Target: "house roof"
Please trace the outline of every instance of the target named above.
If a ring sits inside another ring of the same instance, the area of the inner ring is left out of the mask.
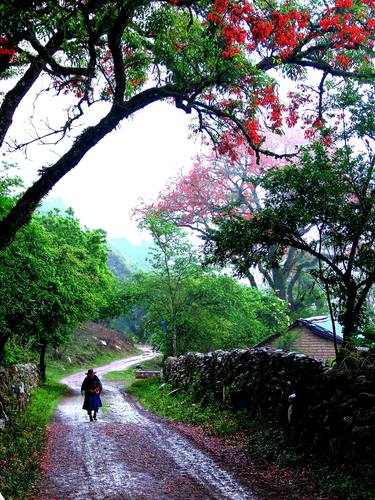
[[[311,332],[320,337],[328,339],[333,341],[333,331],[331,319],[328,315],[324,316],[318,316],[307,318],[301,318],[296,320],[289,328],[289,330],[296,327],[301,326],[308,328]],[[335,325],[337,342],[341,344],[343,343],[342,326],[335,320]]]
[[[300,318],[294,321],[290,326],[288,330],[290,330],[299,326],[303,326],[309,329],[311,332],[320,337],[333,341],[333,332],[331,318],[327,315],[323,316],[318,316],[307,318]],[[335,320],[336,337],[339,344],[343,344],[342,328],[340,324]],[[263,341],[256,345],[256,347],[260,347],[264,346],[273,340],[281,336],[282,334],[278,333],[269,337]]]

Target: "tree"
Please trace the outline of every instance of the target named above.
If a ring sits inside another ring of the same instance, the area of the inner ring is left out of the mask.
[[[343,327],[344,345],[351,345],[364,319],[366,299],[375,281],[375,199],[374,158],[371,151],[354,154],[348,145],[337,150],[327,149],[319,142],[305,149],[301,162],[282,168],[273,168],[256,182],[265,190],[265,206],[255,212],[248,221],[234,216],[217,221],[220,229],[210,236],[212,242],[207,245],[207,253],[213,253],[213,261],[224,263],[234,255],[240,257],[238,261],[245,268],[250,265],[268,258],[270,244],[278,249],[274,256],[275,265],[282,256],[285,248],[289,246],[308,253],[319,260],[319,269],[312,273],[327,293],[329,304],[333,296],[338,298],[337,312],[338,318]],[[313,229],[301,237],[301,229],[309,225]]]
[[[234,278],[211,272],[205,273],[187,283],[185,308],[181,319],[183,335],[182,340],[184,352],[195,350],[202,352],[207,352],[218,349],[230,350],[237,348],[247,348],[256,344],[273,334],[285,331],[288,326],[287,303],[281,300],[272,292],[266,293],[254,288],[240,284]]]
[[[103,231],[81,229],[72,211],[64,215],[52,212],[45,216],[35,216],[30,224],[19,232],[11,245],[2,253],[0,263],[0,279],[2,284],[0,296],[0,361],[3,357],[5,344],[11,336],[16,336],[19,343],[31,343],[40,353],[40,366],[42,377],[45,377],[45,356],[47,345],[56,347],[67,340],[71,331],[80,323],[87,319],[93,319],[112,313],[112,296],[117,288],[117,281],[107,268],[107,253]],[[11,195],[11,186],[19,184],[17,177],[13,180],[4,176],[0,181],[3,187],[0,199],[0,208],[14,204],[15,200]]]
[[[155,212],[145,219],[143,225],[149,229],[154,238],[155,248],[150,251],[151,272],[135,274],[125,285],[124,301],[126,313],[130,313],[138,307],[144,311],[142,326],[149,341],[166,355],[175,355],[182,354],[190,350],[205,352],[217,349],[228,349],[253,345],[271,334],[285,330],[289,320],[286,314],[286,304],[272,293],[266,294],[258,290],[241,285],[230,277],[221,275],[209,268],[202,268],[196,251],[188,241],[185,234],[171,222],[164,219],[162,214]]]
[[[150,264],[157,278],[158,284],[158,292],[164,299],[166,303],[167,313],[167,318],[161,316],[158,321],[168,322],[171,334],[172,346],[172,352],[175,357],[179,351],[178,345],[180,333],[178,327],[178,317],[185,305],[185,296],[183,292],[184,286],[186,281],[194,277],[199,271],[199,263],[192,246],[186,239],[184,234],[172,223],[163,219],[158,212],[146,218],[143,224],[151,232],[156,248],[151,250]]]
[[[305,68],[313,68],[322,74],[314,112],[310,113],[310,122],[316,124],[321,118],[321,94],[332,85],[327,75],[335,79],[355,78],[366,82],[373,74],[370,62],[373,22],[371,18],[372,1],[368,0],[337,0],[328,4],[322,0],[315,0],[308,5],[285,2],[275,6],[256,0],[252,2],[231,0],[125,0],[22,0],[9,0],[0,8],[0,75],[4,78],[14,78],[16,84],[5,94],[0,111],[0,146],[7,137],[14,148],[21,149],[32,143],[66,141],[66,152],[51,166],[41,165],[40,178],[27,190],[0,222],[0,248],[5,248],[21,227],[29,221],[39,202],[64,175],[76,166],[86,153],[123,120],[156,101],[169,100],[186,113],[195,113],[198,131],[207,133],[222,154],[229,151],[236,145],[243,143],[258,156],[264,149],[262,143],[262,129],[280,130],[285,114],[292,125],[298,118],[298,104],[306,98],[296,94],[295,103],[289,110],[280,102],[276,82],[268,73],[275,70],[290,79],[311,80]],[[27,143],[12,136],[11,124],[18,107],[38,79],[44,91],[71,95],[72,103],[61,122],[44,131],[39,130]],[[107,111],[95,125],[87,126],[86,117],[98,101],[108,101]]]
[[[179,292],[181,307],[176,311],[175,322],[178,334],[177,340],[178,354],[183,354],[190,351],[208,352],[218,349],[246,348],[256,344],[275,333],[282,332],[287,328],[289,322],[286,303],[282,301],[273,293],[264,293],[257,289],[239,284],[234,278],[202,269],[182,282]],[[144,313],[141,326],[148,341],[165,355],[173,355],[173,347],[171,331],[172,324],[165,286],[160,281],[158,273],[138,273],[127,282],[128,293],[124,295],[126,299],[126,311],[130,312],[138,307],[142,307]]]
[[[258,163],[254,154],[249,154],[245,147],[240,147],[232,150],[228,154],[218,155],[213,152],[209,155],[201,155],[196,158],[190,171],[186,174],[180,174],[169,182],[165,189],[160,193],[156,202],[152,204],[144,203],[134,211],[135,215],[144,217],[156,210],[161,212],[170,220],[180,227],[186,227],[207,238],[216,218],[224,216],[230,211],[245,217],[250,217],[253,211],[262,206],[262,194],[249,179],[276,165],[276,160],[270,156],[261,155]],[[274,290],[282,300],[288,300],[291,312],[303,307],[302,300],[308,292],[307,288],[302,286],[305,271],[315,266],[317,261],[304,253],[292,248],[288,248],[282,263],[276,267],[268,269],[258,262],[258,268],[267,284]],[[286,153],[296,149],[297,145],[304,141],[303,132],[299,129],[299,136],[294,135],[288,141],[290,148]],[[245,274],[252,286],[257,286],[253,269],[248,269]],[[270,247],[270,260],[274,250]],[[235,261],[231,264],[236,265]]]

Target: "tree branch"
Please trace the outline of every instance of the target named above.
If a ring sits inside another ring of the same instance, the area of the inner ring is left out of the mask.
[[[0,148],[2,145],[6,135],[12,123],[14,114],[18,106],[27,93],[40,75],[45,65],[45,61],[42,56],[37,56],[31,63],[23,76],[16,84],[6,95],[0,109]],[[64,39],[63,33],[57,32],[46,45],[46,50],[50,53],[56,52],[61,45]]]
[[[171,97],[175,90],[168,86],[161,88],[154,88],[148,89],[135,96],[121,106],[114,104],[106,116],[98,123],[94,126],[88,128],[78,137],[69,151],[64,155],[52,166],[41,171],[41,176],[21,197],[16,204],[6,216],[0,222],[0,250],[6,247],[14,238],[15,234],[21,227],[29,222],[33,212],[37,207],[40,201],[65,174],[74,168],[90,149],[95,146],[98,142],[116,127],[122,119],[127,118],[137,111],[156,101],[167,97]]]

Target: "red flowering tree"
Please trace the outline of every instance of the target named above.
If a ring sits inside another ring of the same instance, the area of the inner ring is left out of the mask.
[[[38,79],[47,91],[71,95],[71,105],[60,125],[42,135],[37,132],[30,142],[42,144],[45,139],[59,141],[70,137],[64,154],[52,166],[41,165],[40,177],[20,198],[15,206],[0,222],[0,248],[7,246],[21,226],[28,222],[37,204],[64,175],[77,165],[87,152],[124,119],[156,101],[167,100],[185,112],[193,114],[196,119],[196,131],[206,133],[214,142],[219,153],[231,155],[241,146],[254,152],[258,159],[262,153],[277,155],[274,151],[265,151],[263,140],[265,130],[280,131],[284,121],[293,126],[300,117],[300,104],[309,99],[310,114],[305,118],[315,132],[324,122],[324,94],[334,79],[351,78],[367,82],[373,75],[370,59],[373,42],[373,0],[315,0],[310,3],[282,1],[276,4],[244,0],[90,0],[8,0],[0,11],[0,77],[13,77],[14,85],[4,96],[0,111],[0,146],[6,139],[17,148],[28,147],[14,138],[11,123],[19,105]],[[305,72],[309,67],[321,73],[316,95],[306,96],[297,93],[288,106],[281,102],[274,76],[277,72],[288,78],[302,82],[311,77]],[[103,100],[108,102],[107,111],[95,125],[86,126],[85,117],[91,107]]]
[[[190,228],[206,239],[214,226],[215,219],[227,216],[229,212],[249,220],[255,210],[260,209],[262,205],[262,193],[257,189],[252,180],[270,167],[276,166],[278,162],[273,156],[261,155],[258,163],[254,154],[249,154],[244,147],[239,147],[228,155],[218,155],[213,152],[209,155],[196,157],[188,173],[182,173],[172,180],[160,194],[157,201],[151,204],[144,203],[134,211],[136,217],[144,218],[155,211],[162,213],[178,226]],[[287,248],[283,262],[279,266],[269,269],[260,264],[258,269],[269,286],[274,289],[281,299],[288,300],[291,310],[295,310],[301,307],[301,297],[307,291],[300,287],[304,270],[312,267],[315,261],[296,249]],[[285,153],[289,153],[304,141],[302,132],[298,130],[282,145]],[[253,270],[249,269],[245,273],[252,286],[257,286]],[[269,136],[268,146],[277,151],[276,141]],[[272,247],[269,255],[272,257]]]

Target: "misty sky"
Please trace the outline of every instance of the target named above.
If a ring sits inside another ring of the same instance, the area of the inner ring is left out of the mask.
[[[106,230],[109,238],[125,236],[135,242],[141,237],[135,221],[130,220],[129,212],[138,204],[141,197],[147,200],[155,199],[159,191],[163,189],[168,178],[176,174],[179,169],[188,167],[194,154],[199,153],[200,141],[189,140],[188,117],[181,111],[165,103],[157,103],[138,113],[132,120],[122,123],[120,128],[107,136],[94,148],[86,156],[74,170],[65,176],[51,192],[51,196],[62,198],[67,205],[72,206],[82,223],[90,227],[99,227]]]
[[[140,111],[130,119],[122,122],[119,128],[107,136],[86,155],[79,165],[64,177],[50,193],[50,197],[60,197],[67,207],[72,207],[83,225],[93,228],[101,228],[107,231],[109,238],[125,236],[135,243],[146,236],[137,229],[136,221],[130,219],[129,212],[139,203],[139,199],[153,200],[165,185],[167,180],[182,168],[188,169],[192,159],[201,149],[200,139],[189,139],[189,124],[192,117],[170,104],[158,102]],[[29,140],[33,133],[32,124],[39,132],[47,129],[45,125],[53,126],[61,122],[61,103],[68,105],[71,97],[67,96],[60,98],[42,94],[37,101],[38,114],[29,119],[33,114],[33,98],[28,98],[18,109],[9,136],[20,142]],[[4,160],[18,163],[21,175],[27,186],[36,178],[38,169],[49,164],[53,164],[66,149],[66,145],[51,146],[31,145],[25,154],[20,152],[2,155]],[[84,123],[96,123],[104,110],[99,104]],[[38,86],[32,90],[34,97],[38,92]],[[42,82],[38,82],[39,88],[42,89]]]

